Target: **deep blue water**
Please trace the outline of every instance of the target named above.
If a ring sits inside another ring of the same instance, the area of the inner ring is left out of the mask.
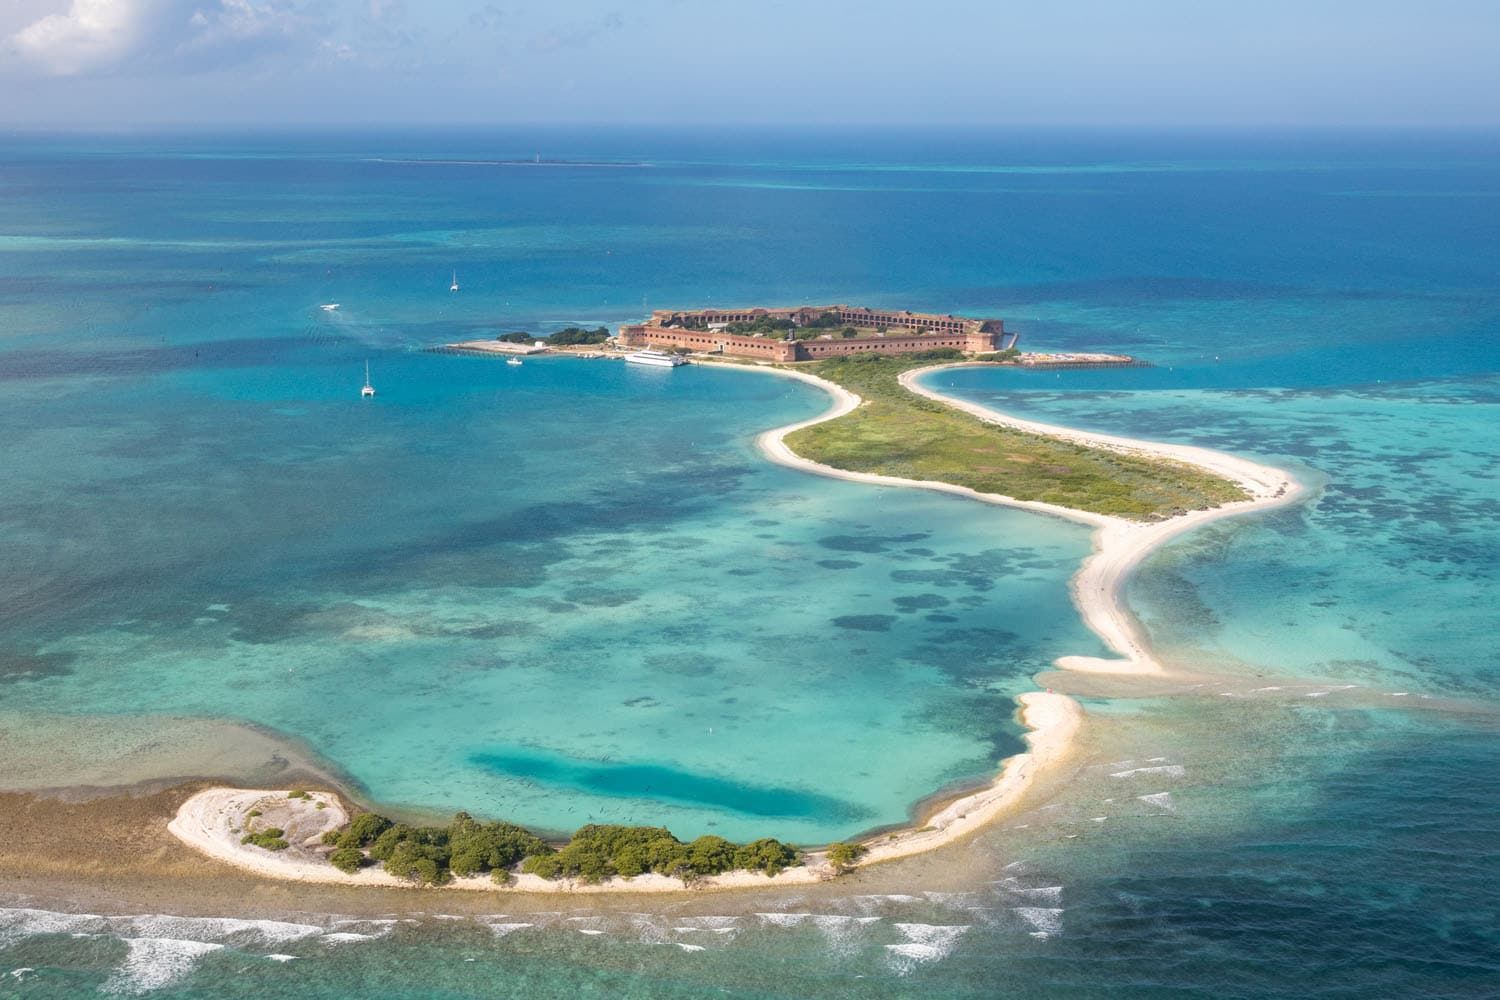
[[[200,138],[9,137],[0,152],[0,563],[0,691],[6,713],[171,713],[262,722],[301,738],[358,779],[374,801],[424,811],[470,805],[556,829],[588,813],[748,835],[766,825],[814,840],[893,821],[926,791],[975,777],[1016,746],[1008,700],[1057,654],[1090,651],[1063,586],[1086,541],[1070,526],[950,500],[809,480],[761,463],[752,436],[823,405],[800,388],[729,372],[639,373],[562,361],[503,367],[415,349],[464,336],[624,321],[665,304],[838,301],[1004,316],[1029,348],[1125,350],[1154,368],[1074,373],[945,372],[932,384],[1042,419],[1208,445],[1290,464],[1318,488],[1301,508],[1191,534],[1151,560],[1129,598],[1168,655],[1243,679],[1175,698],[1090,700],[1099,746],[1056,803],[989,832],[939,870],[859,877],[832,895],[699,903],[675,913],[593,915],[582,905],[488,919],[335,926],[333,915],[254,925],[0,912],[0,984],[23,997],[145,991],[158,996],[778,996],[1484,997],[1500,994],[1500,751],[1493,630],[1500,505],[1494,430],[1500,398],[1500,137],[1490,135],[550,133]],[[368,357],[382,393],[375,408],[351,398]],[[538,154],[617,167],[499,165]],[[354,698],[364,715],[324,718]]]

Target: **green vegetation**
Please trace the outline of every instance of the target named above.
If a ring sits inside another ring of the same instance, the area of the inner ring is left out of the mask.
[[[509,332],[495,337],[498,341],[517,344],[531,344],[537,342],[544,342],[552,346],[573,346],[605,343],[611,337],[608,328],[604,326],[592,329],[576,327],[568,327],[545,336],[522,331]]]
[[[388,873],[420,885],[442,885],[452,878],[487,873],[498,883],[509,882],[511,869],[519,862],[523,871],[551,879],[569,877],[596,883],[614,875],[629,877],[649,872],[690,880],[738,869],[758,870],[772,876],[800,862],[794,849],[773,839],[762,839],[741,846],[711,835],[684,844],[664,828],[591,825],[579,829],[568,844],[557,851],[520,826],[501,822],[481,823],[466,813],[458,813],[447,827],[411,827],[370,813],[357,816],[345,829],[325,832],[322,843],[335,847],[328,860],[342,871],[353,873],[368,861],[381,862]]]
[[[373,814],[362,814],[332,840],[340,852],[367,848],[369,858],[384,863],[387,873],[421,884],[443,884],[453,875],[466,876],[507,869],[528,855],[550,852],[550,848],[542,840],[520,827],[504,822],[481,823],[461,811],[447,827],[417,827],[394,823]]]
[[[588,825],[578,830],[567,845],[554,854],[529,857],[523,864],[523,870],[546,878],[573,877],[586,882],[597,882],[614,875],[629,877],[649,872],[689,881],[738,869],[760,870],[771,876],[798,862],[795,850],[773,839],[763,839],[741,846],[711,834],[684,844],[664,828],[603,825]]]
[[[818,362],[803,368],[850,389],[867,401],[851,414],[789,434],[786,444],[800,455],[837,468],[919,480],[940,481],[1024,500],[1037,500],[1074,509],[1150,521],[1247,498],[1243,490],[1234,483],[1175,461],[1124,455],[989,424],[969,414],[913,394],[900,385],[897,376],[925,361],[954,356],[959,352],[933,351],[899,357],[853,356]]]
[[[305,790],[297,789],[289,792],[287,797],[290,799],[306,799],[310,797],[309,793]]]
[[[555,346],[569,346],[599,344],[607,341],[610,337],[608,328],[603,326],[591,330],[575,327],[570,327],[554,332],[545,338],[548,344]]]
[[[247,831],[241,839],[241,844],[250,844],[267,850],[278,851],[288,848],[289,844],[284,838],[284,832],[282,828],[270,827],[260,831]]]
[[[827,310],[800,326],[791,320],[760,316],[753,320],[729,323],[724,327],[727,333],[741,335],[758,335],[779,339],[809,340],[836,333],[848,338],[858,335],[856,328],[842,324],[837,312]]]
[[[785,336],[796,329],[796,325],[790,320],[772,318],[764,316],[760,316],[753,320],[728,323],[725,327],[726,333],[741,335],[776,335]]]
[[[839,875],[845,873],[854,867],[866,852],[866,848],[861,845],[847,842],[838,842],[829,846],[827,854],[828,861]]]

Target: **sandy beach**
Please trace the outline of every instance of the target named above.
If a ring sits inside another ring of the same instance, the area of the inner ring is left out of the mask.
[[[1135,674],[1165,673],[1121,595],[1127,575],[1152,551],[1175,536],[1211,521],[1293,503],[1303,487],[1285,471],[1199,447],[1156,443],[1070,429],[1017,418],[928,390],[916,382],[920,376],[955,365],[937,365],[904,373],[899,380],[909,390],[992,423],[1088,446],[1193,465],[1238,483],[1250,499],[1149,524],[945,484],[848,471],[809,461],[793,452],[784,441],[792,432],[851,413],[863,400],[841,386],[806,372],[762,366],[739,366],[813,384],[831,395],[834,405],[816,417],[762,433],[756,443],[770,460],[807,472],[866,484],[935,490],[1065,518],[1093,526],[1093,551],[1070,582],[1075,602],[1085,622],[1120,659],[1065,656],[1056,665],[1067,670]],[[336,885],[402,887],[410,884],[373,867],[350,875],[333,868],[312,848],[323,831],[346,823],[347,813],[335,794],[318,791],[300,804],[305,815],[295,815],[297,843],[286,852],[272,852],[239,842],[247,813],[272,801],[278,810],[290,809],[286,792],[216,787],[187,798],[167,828],[181,841],[205,855],[268,879]],[[888,861],[936,849],[968,836],[1021,803],[1042,774],[1062,767],[1075,749],[1085,718],[1077,701],[1049,690],[1019,696],[1018,718],[1027,731],[1028,751],[1005,759],[993,783],[947,803],[909,828],[867,839],[864,864]],[[451,889],[494,892],[654,893],[774,887],[819,882],[835,876],[824,855],[812,852],[804,865],[771,878],[756,872],[737,872],[706,878],[687,887],[679,880],[652,874],[591,884],[521,875],[501,886],[486,877],[454,878]]]

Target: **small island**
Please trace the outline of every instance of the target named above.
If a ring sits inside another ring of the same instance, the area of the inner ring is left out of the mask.
[[[1135,440],[1019,419],[926,389],[920,376],[953,365],[1067,366],[1134,365],[1134,358],[1100,354],[1022,355],[1001,320],[835,306],[654,313],[650,323],[621,328],[614,347],[668,349],[704,363],[729,364],[810,382],[833,396],[833,407],[817,417],[761,434],[758,445],[769,459],[804,471],[877,485],[931,489],[1080,521],[1094,528],[1094,550],[1071,582],[1082,619],[1120,658],[1065,656],[1056,661],[1061,669],[1117,673],[1164,673],[1120,594],[1124,580],[1146,555],[1172,537],[1209,520],[1293,502],[1302,487],[1284,471],[1207,449]],[[805,852],[768,837],[740,845],[709,834],[685,843],[663,827],[588,824],[565,842],[551,842],[510,821],[481,821],[462,811],[446,826],[418,826],[348,809],[334,793],[209,788],[184,801],[169,828],[179,839],[208,855],[269,877],[319,882],[537,891],[663,891],[803,883],[837,877],[861,865],[922,853],[966,836],[1019,804],[1040,775],[1070,756],[1083,714],[1076,700],[1049,690],[1025,693],[1016,700],[1030,750],[1006,759],[992,783],[918,818],[908,828]],[[543,339],[522,332],[443,349],[477,353],[537,352],[604,345],[608,330],[571,327]]]

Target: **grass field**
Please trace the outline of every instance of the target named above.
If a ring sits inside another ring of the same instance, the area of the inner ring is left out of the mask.
[[[1080,510],[1148,521],[1249,498],[1237,484],[1189,466],[1163,459],[1128,456],[984,423],[971,415],[918,396],[899,386],[900,373],[932,362],[908,358],[867,356],[835,359],[798,367],[844,386],[866,400],[854,413],[792,433],[785,441],[800,456],[841,469],[922,480],[935,480],[1025,500],[1036,500]]]

